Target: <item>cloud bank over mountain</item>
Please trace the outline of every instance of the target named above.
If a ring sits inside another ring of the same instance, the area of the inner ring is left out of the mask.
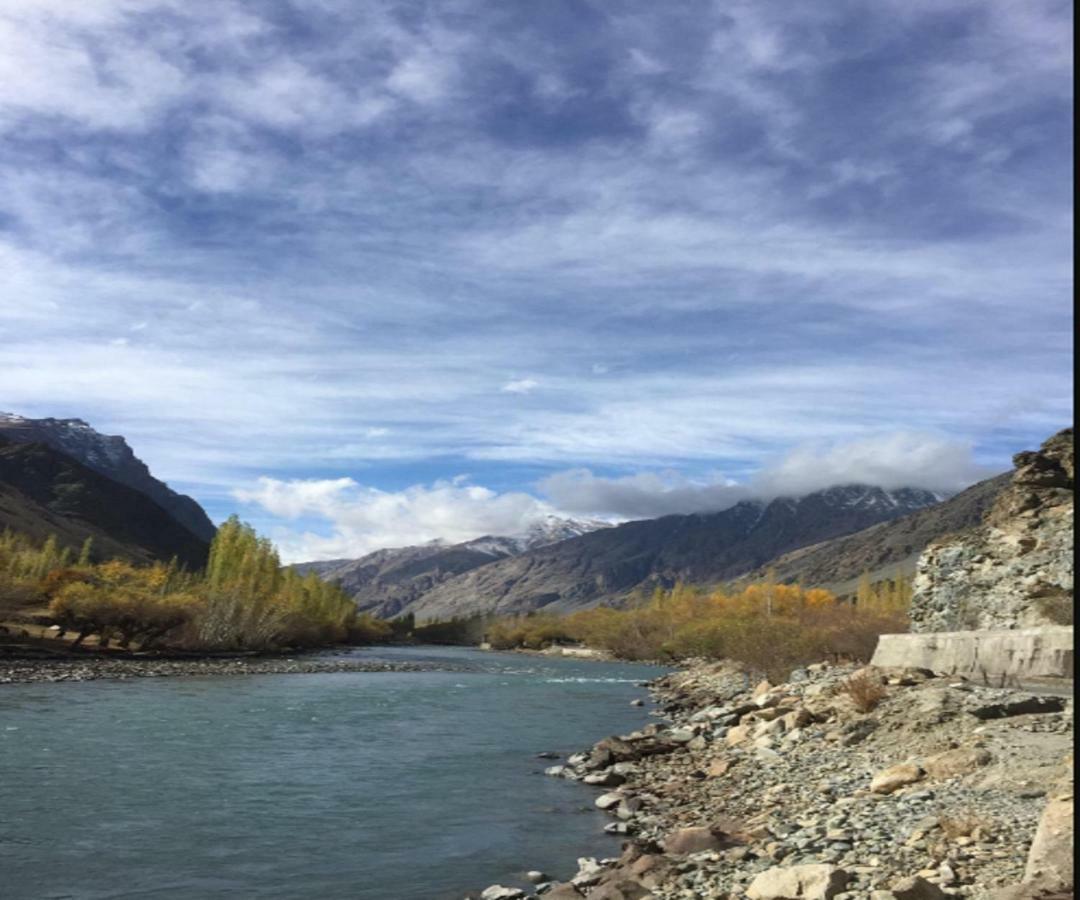
[[[350,478],[327,480],[281,480],[261,477],[255,487],[235,491],[238,501],[258,507],[279,521],[273,535],[287,561],[358,557],[379,548],[409,546],[438,539],[456,543],[487,535],[514,535],[525,532],[529,526],[554,512],[552,506],[525,492],[498,492],[460,480],[413,486],[400,491],[385,491],[362,485]],[[322,532],[295,528],[297,520],[313,521]]]
[[[953,492],[995,473],[973,461],[970,447],[926,434],[895,433],[843,444],[800,448],[763,467],[746,484],[719,478],[694,482],[674,472],[643,472],[621,476],[599,476],[586,469],[569,469],[546,477],[536,485],[536,494],[522,491],[499,492],[469,482],[466,478],[412,486],[399,491],[384,491],[363,485],[350,478],[286,481],[263,477],[255,486],[234,492],[238,500],[273,516],[277,523],[276,539],[291,561],[359,556],[378,548],[411,545],[439,538],[455,543],[486,535],[510,535],[525,532],[530,525],[550,515],[601,517],[614,521],[723,510],[743,500],[802,495],[833,486],[858,483],[886,488],[917,487],[945,494]],[[297,529],[296,522],[314,522],[316,530]]]

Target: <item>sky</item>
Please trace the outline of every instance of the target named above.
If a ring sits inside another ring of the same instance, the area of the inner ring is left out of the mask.
[[[382,546],[513,532],[544,513],[624,519],[719,508],[749,494],[797,492],[854,480],[955,491],[1072,421],[1072,5],[1058,0],[730,0],[665,4],[642,0],[380,2],[373,0],[0,0],[0,408],[31,416],[82,417],[103,432],[123,434],[158,476],[200,500],[217,521],[235,510],[277,540],[287,559],[351,556]]]

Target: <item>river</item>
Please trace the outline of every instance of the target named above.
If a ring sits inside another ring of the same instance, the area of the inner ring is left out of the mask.
[[[536,758],[539,751],[573,752],[605,736],[645,725],[647,710],[629,704],[647,693],[637,684],[660,673],[652,667],[446,648],[382,648],[352,651],[367,657],[446,662],[466,671],[301,674],[11,685],[0,688],[0,895],[11,900],[252,897],[375,900],[454,900],[494,882],[523,884],[523,872],[536,868],[563,879],[574,873],[576,856],[615,854],[619,843],[601,831],[606,819],[591,805],[596,790],[539,774],[550,762]]]

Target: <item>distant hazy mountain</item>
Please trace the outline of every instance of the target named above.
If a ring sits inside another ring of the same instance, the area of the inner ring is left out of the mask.
[[[150,498],[201,541],[209,542],[215,534],[215,527],[198,503],[191,497],[177,493],[152,475],[146,465],[133,452],[123,437],[102,435],[81,419],[32,419],[9,413],[0,412],[0,436],[14,443],[41,443],[73,458],[91,470],[138,491]]]
[[[326,580],[338,582],[356,601],[359,609],[384,617],[397,615],[441,583],[478,567],[597,530],[610,527],[609,523],[598,520],[581,520],[549,516],[533,524],[524,533],[511,536],[486,536],[454,545],[439,541],[417,546],[377,550],[358,559],[343,559],[299,564],[295,567],[301,571],[314,571]]]
[[[165,562],[174,556],[193,569],[205,565],[209,544],[195,535],[158,504],[142,492],[103,475],[46,443],[11,442],[0,430],[0,529],[8,528],[40,540],[54,534],[62,545],[77,551],[87,537],[92,537],[95,557],[104,558],[116,557],[141,562],[157,559]]]
[[[449,579],[432,588],[407,608],[421,619],[442,619],[482,612],[517,613],[543,608],[564,611],[605,602],[617,602],[636,589],[646,590],[680,580],[698,584],[716,583],[742,575],[783,553],[900,517],[939,502],[939,496],[919,489],[884,490],[874,487],[851,485],[819,491],[800,498],[780,498],[767,502],[745,501],[718,513],[668,516],[653,520],[636,521],[585,535],[494,562]]]

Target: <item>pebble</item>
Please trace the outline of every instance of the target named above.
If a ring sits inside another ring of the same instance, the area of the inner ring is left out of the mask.
[[[161,658],[112,658],[90,657],[83,659],[26,659],[4,660],[0,665],[0,684],[32,683],[81,682],[96,680],[160,677],[271,674],[294,674],[340,672],[385,672],[470,671],[469,667],[451,664],[377,661],[313,655],[303,659],[252,656],[238,657],[207,657],[191,659]]]
[[[887,699],[872,717],[833,712],[801,719],[799,741],[786,741],[772,709],[828,709],[832,690],[854,670],[844,666],[807,667],[799,681],[770,688],[751,700],[745,677],[714,663],[664,676],[653,685],[653,696],[668,721],[624,737],[632,746],[655,735],[670,742],[666,751],[610,765],[627,779],[618,792],[602,795],[595,802],[615,818],[604,829],[646,845],[660,844],[674,830],[714,823],[718,816],[738,821],[751,837],[749,845],[676,858],[668,876],[647,887],[655,900],[709,900],[742,895],[755,875],[775,866],[831,863],[852,876],[844,898],[867,900],[876,892],[883,899],[891,883],[917,873],[955,895],[967,897],[976,885],[992,888],[1018,882],[1023,876],[1027,850],[1045,800],[1045,788],[1029,778],[1022,790],[976,787],[973,779],[922,780],[893,794],[870,793],[871,778],[887,767],[969,742],[975,733],[997,755],[1002,741],[1026,726],[1068,737],[1072,728],[1072,708],[1024,723],[1000,719],[991,727],[963,710],[1007,701],[1010,692],[967,684],[949,691],[941,679],[923,678],[911,684],[897,676]],[[939,826],[940,820],[972,810],[992,824],[990,832],[950,841]],[[727,746],[710,723],[721,722],[746,728],[744,738]],[[588,753],[572,755],[567,765],[581,777],[591,774]],[[711,765],[725,759],[734,767],[723,779],[704,777]],[[1029,762],[1019,749],[1003,770]],[[766,720],[774,734],[752,734]],[[854,744],[843,739],[852,733],[861,736]]]

